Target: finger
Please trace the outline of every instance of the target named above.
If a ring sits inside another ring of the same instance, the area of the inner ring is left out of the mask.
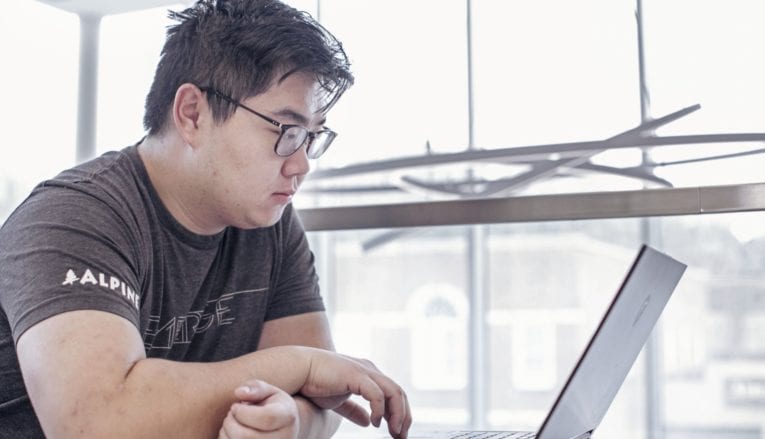
[[[276,402],[263,405],[252,405],[237,403],[232,406],[232,412],[234,417],[240,424],[262,432],[275,431],[289,426],[295,422],[295,414],[284,404]]]
[[[382,374],[382,373],[378,367],[371,361],[367,359],[350,357],[349,356],[345,356],[345,357],[363,365],[365,367],[374,371],[375,372]]]
[[[388,424],[388,428],[391,435],[399,434],[409,411],[406,395],[402,388],[390,378],[383,374],[375,373],[370,373],[369,376],[383,393],[385,398],[382,407],[384,410],[384,416]],[[372,405],[372,421],[374,425],[376,417],[375,406]],[[379,423],[375,425],[379,427]]]
[[[370,417],[366,410],[361,405],[349,400],[347,400],[334,409],[335,412],[360,426],[367,427],[370,423]]]
[[[238,439],[251,438],[255,433],[254,431],[238,423],[234,417],[232,411],[229,411],[229,415],[227,417],[224,421],[223,426],[221,430],[221,437],[226,438],[234,438]]]
[[[257,403],[267,399],[279,391],[277,388],[265,382],[257,380],[252,380],[235,389],[234,393],[236,398],[241,401],[244,401]]]
[[[365,399],[370,402],[371,412],[371,421],[374,426],[379,427],[383,416],[388,422],[389,432],[398,434],[399,433],[408,410],[404,390],[390,378],[381,373],[375,372],[367,368],[366,373],[358,384],[361,396]],[[364,360],[359,360],[360,365]],[[370,393],[364,393],[365,390]],[[382,398],[379,397],[382,392]]]
[[[389,433],[393,436],[398,435],[400,432],[408,410],[407,405],[405,392],[399,386],[395,386],[395,388],[386,393],[385,419],[387,421]]]
[[[403,420],[403,415],[400,415],[391,410],[391,398],[386,398],[386,411],[384,415],[389,433],[392,437],[396,437],[400,431],[400,426]]]
[[[406,395],[402,388],[390,378],[381,372],[374,363],[368,360],[348,357],[366,369],[370,377],[385,394],[385,412],[384,416],[388,425],[388,429],[390,434],[395,437],[400,434],[404,428],[405,423],[408,423],[407,430],[411,423],[411,415]],[[374,407],[373,405],[372,418],[372,423],[379,427],[379,420],[376,421]]]
[[[219,432],[218,439],[229,439],[230,437],[226,431],[226,423],[229,418],[230,414],[230,411],[228,416],[224,419],[224,423],[221,426],[221,428]]]
[[[412,424],[413,419],[411,411],[411,407],[408,401],[408,398],[405,393],[404,395],[406,406],[406,412],[399,435],[398,435],[397,439],[406,439],[408,436],[408,432]]]
[[[358,387],[354,389],[354,393],[358,394],[370,403],[371,415],[370,417],[372,425],[379,427],[382,419],[385,414],[385,403],[386,398],[385,393],[378,383],[369,376],[365,375],[356,383]]]

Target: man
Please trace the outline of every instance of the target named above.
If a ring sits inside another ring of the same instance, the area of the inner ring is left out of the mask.
[[[180,23],[171,27],[146,104],[145,124],[149,135],[137,145],[99,157],[38,186],[0,229],[0,437],[180,437],[328,437],[338,428],[339,414],[361,425],[379,425],[384,417],[392,437],[405,438],[412,420],[404,391],[369,362],[334,353],[306,235],[290,201],[309,169],[308,158],[318,158],[336,135],[324,126],[326,113],[353,81],[346,56],[336,39],[308,16],[274,0],[201,0],[193,7],[172,16]],[[358,393],[370,403],[370,413],[347,397]]]

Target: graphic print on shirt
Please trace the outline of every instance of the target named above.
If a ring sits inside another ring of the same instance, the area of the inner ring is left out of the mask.
[[[139,303],[140,299],[139,295],[125,282],[118,278],[98,271],[98,277],[90,268],[86,268],[82,275],[78,276],[74,269],[68,269],[64,280],[61,285],[64,286],[72,286],[76,284],[83,285],[95,285],[110,290],[115,293],[119,294],[129,302],[137,309],[141,309]]]
[[[211,329],[231,324],[237,319],[236,310],[241,308],[233,305],[245,295],[261,293],[268,291],[268,287],[246,290],[223,294],[219,298],[208,301],[204,309],[190,312],[184,315],[171,317],[167,322],[161,322],[161,316],[151,315],[144,336],[144,345],[146,349],[170,349],[177,344],[189,344],[195,334],[203,333]]]

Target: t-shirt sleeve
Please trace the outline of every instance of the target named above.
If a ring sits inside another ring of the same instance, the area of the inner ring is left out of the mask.
[[[277,231],[277,241],[281,248],[279,258],[276,262],[279,266],[274,293],[271,298],[266,316],[267,320],[305,313],[325,310],[319,287],[318,278],[314,264],[314,256],[309,247],[304,228],[296,212],[290,203],[286,208],[279,224],[280,230]]]
[[[0,304],[7,315],[15,342],[29,328],[39,322],[60,313],[77,310],[101,310],[122,316],[138,327],[140,302],[136,243],[118,209],[86,192],[62,187],[37,189],[9,218],[0,231]]]

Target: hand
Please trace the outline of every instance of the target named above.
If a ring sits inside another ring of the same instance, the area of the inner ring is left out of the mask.
[[[382,418],[386,419],[389,433],[395,438],[406,439],[412,419],[406,395],[403,389],[391,379],[385,375],[371,362],[318,349],[304,348],[310,354],[310,363],[307,378],[300,391],[302,395],[310,399],[321,408],[330,409],[360,425],[368,425],[370,421],[376,428],[380,426]],[[370,403],[371,417],[361,406],[347,399],[351,394],[359,395]]]
[[[369,413],[360,405],[349,399],[351,394],[326,397],[316,397],[310,398],[313,404],[320,408],[328,410],[332,410],[341,416],[360,426],[365,427],[369,426],[371,422]]]
[[[260,380],[251,380],[235,390],[235,396],[239,401],[232,405],[221,427],[218,438],[223,439],[256,438],[291,439],[297,438],[300,424],[297,406],[292,396],[274,386]]]

